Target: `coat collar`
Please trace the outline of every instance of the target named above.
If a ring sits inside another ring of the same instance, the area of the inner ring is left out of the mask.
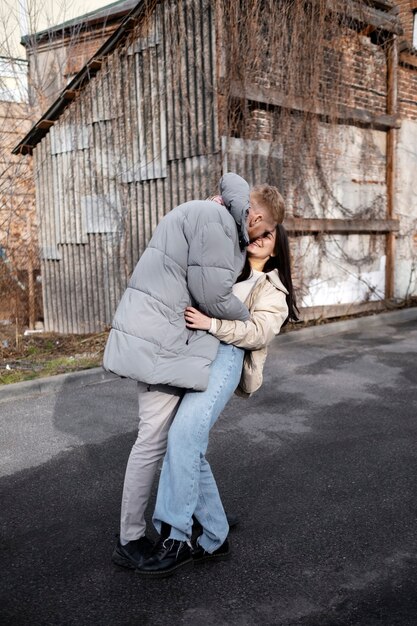
[[[283,292],[287,295],[289,294],[288,290],[286,288],[283,284],[279,277],[278,270],[274,269],[269,272],[265,273],[265,279],[270,281],[277,289]],[[262,277],[258,280],[260,280],[264,277]]]

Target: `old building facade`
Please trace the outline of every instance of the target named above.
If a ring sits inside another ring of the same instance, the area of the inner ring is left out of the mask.
[[[22,43],[26,49],[26,59],[0,57],[0,294],[0,320],[17,323],[19,327],[32,326],[43,316],[42,298],[40,284],[40,262],[38,250],[38,226],[35,210],[35,188],[31,157],[25,159],[12,155],[12,149],[47,107],[54,102],[69,81],[119,25],[135,4],[135,0],[122,0],[109,6],[64,23],[53,28],[24,37]]]
[[[215,191],[222,171],[237,171],[252,183],[265,180],[282,188],[287,202],[287,226],[290,232],[299,294],[307,316],[334,315],[381,307],[385,302],[417,295],[415,260],[417,209],[415,186],[417,163],[415,147],[417,100],[415,55],[412,43],[413,6],[385,1],[345,2],[337,8],[324,0],[312,2],[257,2],[248,0],[233,4],[212,0],[155,1],[139,3],[74,78],[17,147],[16,152],[33,154],[40,233],[45,320],[47,329],[65,332],[93,332],[108,325],[129,275],[161,217],[174,206],[193,197],[205,197]]]

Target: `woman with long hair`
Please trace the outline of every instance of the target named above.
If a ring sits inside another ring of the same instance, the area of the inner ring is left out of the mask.
[[[237,388],[241,395],[250,395],[261,386],[267,346],[289,320],[299,320],[292,281],[288,238],[284,226],[278,225],[275,230],[268,232],[249,244],[245,266],[232,292],[245,303],[250,313],[250,319],[246,322],[214,319],[190,306],[184,311],[187,328],[197,331],[208,331],[220,340],[218,355],[223,351],[235,352],[234,362],[227,370],[211,371],[209,386],[205,392],[186,391],[169,432],[167,450],[162,468],[153,522],[161,537],[152,555],[137,571],[141,575],[155,577],[169,576],[182,566],[192,562],[227,558],[229,552],[228,535],[229,527],[213,475],[205,457],[210,429]],[[193,515],[203,528],[194,548],[191,544]]]
[[[262,372],[267,352],[267,347],[270,342],[290,320],[297,321],[299,312],[296,303],[292,281],[289,243],[287,234],[283,225],[279,224],[275,230],[252,242],[247,248],[247,255],[244,267],[233,289],[234,293],[247,305],[251,315],[250,321],[246,322],[212,319],[191,307],[186,309],[185,316],[188,327],[195,330],[208,330],[221,341],[247,350],[244,361],[241,380],[238,389],[245,394],[252,394],[262,385]]]

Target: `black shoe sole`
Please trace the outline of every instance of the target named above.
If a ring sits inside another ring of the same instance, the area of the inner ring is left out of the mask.
[[[171,576],[175,574],[178,569],[185,566],[192,567],[194,563],[193,557],[186,560],[176,564],[176,565],[168,569],[160,571],[149,571],[143,570],[139,568],[136,569],[136,573],[140,576],[151,578],[166,578]]]
[[[230,551],[224,554],[211,554],[207,553],[203,556],[199,557],[195,557],[193,558],[195,566],[196,565],[206,562],[211,561],[216,561],[227,560],[229,559],[231,555],[231,551],[229,550]]]
[[[118,566],[121,567],[129,569],[137,569],[137,565],[127,557],[126,557],[121,554],[116,550],[114,550],[114,551],[111,558],[112,558],[112,562]]]

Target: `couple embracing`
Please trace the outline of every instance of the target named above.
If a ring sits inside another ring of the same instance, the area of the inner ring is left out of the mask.
[[[235,391],[247,397],[261,386],[267,345],[289,319],[298,319],[291,278],[288,238],[282,224],[284,217],[284,202],[277,189],[269,185],[259,185],[250,190],[246,181],[236,174],[228,173],[220,180],[220,196],[204,201],[193,201],[177,206],[161,220],[134,271],[116,312],[104,355],[104,369],[137,381],[139,408],[138,436],[129,456],[122,495],[120,537],[111,559],[118,565],[134,569],[145,577],[166,577],[188,564],[227,558],[230,552],[228,537],[229,523],[210,466],[205,457],[211,428]],[[164,456],[153,521],[161,539],[154,544],[146,537],[145,512],[159,462]],[[201,530],[196,542],[192,543],[193,521]]]

